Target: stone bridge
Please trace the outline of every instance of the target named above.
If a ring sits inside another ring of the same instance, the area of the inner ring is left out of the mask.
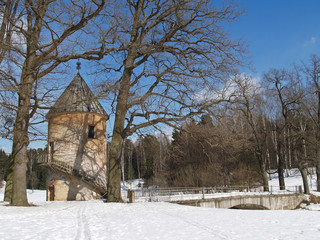
[[[189,200],[181,201],[170,201],[172,202],[187,205],[198,206],[202,207],[215,208],[222,208],[245,209],[258,209],[281,210],[288,210],[295,209],[305,198],[304,194],[290,193],[286,193],[282,194],[248,194],[244,195],[228,196],[206,199]]]

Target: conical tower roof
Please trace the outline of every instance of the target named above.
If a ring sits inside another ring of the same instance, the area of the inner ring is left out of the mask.
[[[86,112],[95,113],[103,116],[109,118],[107,114],[100,103],[94,95],[88,86],[79,73],[78,73],[71,82],[50,110],[46,116],[48,119],[53,115],[65,113],[78,112]]]

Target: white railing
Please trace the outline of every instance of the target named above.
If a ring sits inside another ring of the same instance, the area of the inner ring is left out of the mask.
[[[231,186],[226,187],[214,187],[192,188],[144,188],[140,190],[134,190],[136,202],[160,202],[177,201],[181,201],[201,199],[206,199],[218,197],[237,195],[260,194],[295,194],[302,193],[302,189],[301,186],[286,186],[284,190],[282,190],[277,186],[269,186],[269,191],[264,191],[264,186],[253,186],[249,187],[241,186]]]

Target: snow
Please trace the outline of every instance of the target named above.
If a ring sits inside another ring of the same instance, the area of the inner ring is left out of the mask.
[[[142,178],[139,179],[129,180],[125,182],[122,182],[122,187],[127,190],[127,189],[136,190],[142,189],[144,184],[145,184],[145,183],[144,179],[140,179]]]
[[[299,186],[299,185],[303,186],[301,175],[298,169],[294,168],[293,169],[287,170],[285,172],[285,182],[286,186],[294,187],[295,186]],[[315,169],[309,168],[308,171],[309,172],[308,177],[308,181],[310,189],[316,190],[316,178]],[[275,187],[279,186],[278,174],[276,173],[270,175],[272,179],[269,182],[269,186],[275,186]]]
[[[293,211],[267,211],[245,210],[214,209],[185,206],[168,203],[145,203],[125,204],[105,203],[101,201],[85,201],[81,202],[52,202],[40,203],[35,207],[0,207],[0,239],[111,239],[218,239],[320,239],[320,212],[299,210]]]
[[[28,200],[36,205],[32,207],[9,207],[2,201],[4,189],[2,188],[0,192],[0,240],[30,239],[34,240],[41,239],[107,239],[114,240],[157,239],[215,239],[219,240],[244,239],[248,240],[257,239],[265,240],[276,239],[290,240],[295,239],[320,239],[320,206],[315,204],[303,205],[301,210],[236,210],[193,207],[161,202],[125,203],[106,203],[102,200],[69,202],[45,202],[45,191],[28,190]],[[290,181],[295,185],[302,185],[301,178],[292,176]],[[316,211],[306,211],[311,209]]]

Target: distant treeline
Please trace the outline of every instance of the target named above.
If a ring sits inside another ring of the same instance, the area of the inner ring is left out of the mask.
[[[46,154],[47,150],[45,149],[40,148],[38,149],[29,149],[28,152],[28,160],[27,181],[27,188],[30,189],[46,189],[46,182],[47,170],[45,167],[41,166],[41,163],[38,163],[37,160],[41,155]],[[0,150],[0,181],[5,180],[6,180],[7,176],[9,172],[10,155],[6,154],[3,150]]]

